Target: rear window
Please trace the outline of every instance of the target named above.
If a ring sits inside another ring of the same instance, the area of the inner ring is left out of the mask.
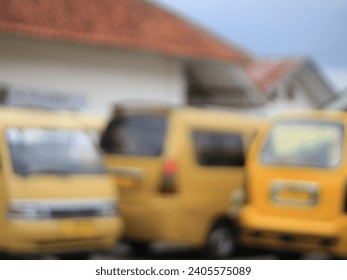
[[[244,166],[245,159],[243,143],[241,135],[234,133],[226,133],[206,131],[197,131],[193,131],[193,141],[195,152],[197,162],[201,165],[206,166],[233,166],[240,167]]]
[[[162,115],[137,114],[135,115],[130,115],[115,119],[111,121],[103,135],[100,143],[103,150],[108,153],[132,155],[147,156],[158,156],[162,154],[167,125],[167,117]]]
[[[261,160],[263,164],[269,164],[293,166],[303,166],[327,168],[335,167],[340,163],[343,153],[342,149],[343,143],[343,126],[339,123],[305,120],[282,120],[274,123],[261,153]]]

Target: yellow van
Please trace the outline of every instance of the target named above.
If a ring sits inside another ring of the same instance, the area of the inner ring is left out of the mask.
[[[57,113],[35,110],[29,110],[10,108],[0,108],[0,183],[0,250],[11,253],[26,253],[33,254],[52,253],[64,258],[76,257],[85,259],[90,251],[108,248],[113,245],[121,236],[123,232],[123,222],[118,213],[118,194],[111,176],[106,173],[103,155],[88,133],[87,125],[83,123],[68,113]]]
[[[275,249],[284,252],[291,252],[298,257],[302,253],[309,251],[321,251],[338,256],[347,256],[347,157],[347,135],[346,131],[347,121],[347,114],[340,112],[308,111],[283,114],[268,122],[261,130],[251,146],[247,164],[248,171],[247,202],[240,214],[240,221],[244,231],[241,239],[247,244]]]
[[[159,241],[194,246],[206,246],[208,252],[211,257],[221,258],[231,254],[234,248],[237,226],[234,220],[228,218],[228,207],[233,196],[237,197],[244,184],[244,156],[247,148],[260,124],[259,120],[226,112],[189,108],[162,108],[134,106],[132,107],[117,108],[101,138],[101,146],[106,154],[108,163],[114,170],[120,191],[121,211],[125,221],[125,238],[129,240],[135,252],[144,253],[151,242]]]

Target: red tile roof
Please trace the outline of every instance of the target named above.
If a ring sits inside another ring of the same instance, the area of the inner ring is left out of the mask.
[[[205,31],[189,23],[181,18],[158,6],[143,0],[0,0],[0,32],[21,33],[28,35],[54,39],[61,39],[75,42],[114,47],[149,50],[168,55],[188,57],[199,57],[237,62],[243,62],[249,58],[244,52],[222,41]]]
[[[246,72],[258,88],[262,92],[266,93],[277,83],[283,78],[298,65],[298,60],[294,59],[282,59],[280,60],[254,60],[248,63],[245,67]]]

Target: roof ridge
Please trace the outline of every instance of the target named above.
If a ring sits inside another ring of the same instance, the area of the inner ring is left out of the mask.
[[[296,69],[300,65],[309,61],[307,58],[301,57],[295,57],[293,58],[275,58],[277,59],[269,58],[257,58],[248,63],[245,67],[245,71],[246,71],[248,75],[262,92],[266,93],[278,83],[287,75]]]

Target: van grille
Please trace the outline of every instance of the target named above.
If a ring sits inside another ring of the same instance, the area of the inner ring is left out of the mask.
[[[90,208],[88,209],[52,209],[50,214],[51,218],[63,218],[82,217],[92,217],[99,216],[99,211],[97,211],[97,209]]]
[[[106,217],[118,215],[118,211],[117,202],[113,199],[78,199],[76,200],[27,200],[14,200],[8,208],[8,217],[12,219],[50,219],[59,218],[100,217],[98,216]]]

